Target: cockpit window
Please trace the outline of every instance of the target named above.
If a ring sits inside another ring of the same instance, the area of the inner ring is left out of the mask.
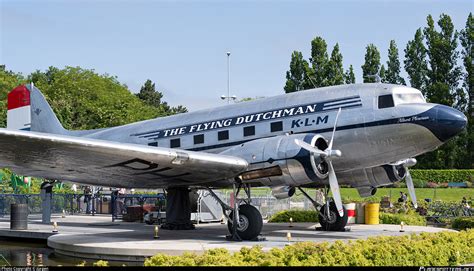
[[[387,94],[389,95],[382,95],[378,97],[378,108],[381,109],[385,108],[394,107],[394,102],[393,98],[391,94]]]
[[[421,93],[395,93],[394,96],[395,104],[399,104],[414,103],[425,103],[425,101]]]

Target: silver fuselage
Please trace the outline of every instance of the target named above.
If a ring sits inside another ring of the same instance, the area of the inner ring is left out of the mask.
[[[288,134],[319,134],[328,139],[331,135],[337,110],[342,108],[337,127],[334,146],[342,152],[343,156],[333,162],[337,172],[373,167],[416,156],[439,147],[449,136],[440,132],[437,118],[440,105],[427,103],[420,99],[416,103],[395,101],[394,106],[380,109],[378,103],[379,96],[408,93],[422,95],[418,90],[403,86],[375,83],[377,84],[357,84],[328,87],[309,90],[204,110],[144,121],[127,125],[94,131],[77,131],[77,135],[96,139],[163,147],[174,147],[189,150],[219,153],[240,144],[254,140]],[[446,107],[448,111],[454,109]],[[246,128],[247,135],[243,135]],[[225,135],[228,130],[228,139]]]

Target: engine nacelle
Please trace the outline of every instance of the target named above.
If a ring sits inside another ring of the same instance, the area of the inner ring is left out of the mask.
[[[264,185],[271,186],[285,186],[294,187],[305,184],[319,182],[327,178],[328,174],[328,168],[327,163],[320,158],[319,155],[314,155],[299,146],[295,142],[295,138],[304,141],[321,150],[325,150],[328,146],[327,142],[322,136],[314,134],[297,134],[293,135],[285,135],[259,139],[251,141],[229,149],[220,154],[237,156],[247,160],[250,165],[249,170],[241,174],[243,182],[259,182]]]
[[[285,199],[293,196],[295,192],[295,187],[283,186],[274,186],[276,187],[272,187],[272,195],[277,199]]]
[[[366,197],[374,195],[377,187],[387,186],[395,182],[401,181],[407,175],[406,168],[401,164],[394,164],[390,165],[385,165],[377,167],[355,170],[347,172],[340,173],[338,176],[341,183],[345,184],[349,184],[357,188],[360,196],[362,197]]]

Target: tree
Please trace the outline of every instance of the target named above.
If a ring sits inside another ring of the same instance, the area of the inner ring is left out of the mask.
[[[386,72],[385,66],[382,64],[379,71],[379,77],[381,82],[383,83],[387,83],[386,76],[387,75]]]
[[[395,40],[391,40],[390,45],[388,51],[388,61],[386,62],[387,66],[387,70],[385,71],[385,75],[380,74],[381,77],[384,78],[384,82],[393,84],[404,85],[406,84],[404,79],[400,76],[400,65],[398,49]]]
[[[348,84],[354,84],[356,81],[354,72],[353,67],[354,66],[350,65],[349,70],[346,71],[345,76],[345,83]]]
[[[457,51],[457,42],[458,34],[454,29],[453,23],[448,15],[442,14],[438,22],[440,29],[439,33],[435,28],[433,19],[430,14],[427,18],[427,26],[424,30],[427,46],[427,54],[429,58],[428,79],[429,80],[426,92],[426,98],[431,102],[443,104],[451,106],[455,103],[455,91],[458,86],[461,73],[460,67],[456,66],[459,55]]]
[[[187,108],[181,105],[177,107],[170,107],[166,102],[162,101],[163,94],[155,89],[155,83],[148,79],[141,88],[139,93],[136,94],[136,96],[147,104],[154,107],[158,109],[166,115],[171,115],[179,113],[183,113],[187,112]]]
[[[329,61],[327,51],[327,45],[325,41],[322,37],[315,37],[311,42],[311,59],[310,57],[311,68],[308,67],[307,74],[309,82],[305,83],[314,87],[321,87],[329,85],[327,77],[327,67]]]
[[[457,50],[457,45],[458,34],[455,30],[450,17],[445,14],[441,14],[438,21],[439,31],[435,29],[434,21],[431,15],[427,16],[427,25],[424,29],[424,34],[426,41],[427,54],[428,58],[427,81],[425,96],[429,102],[447,105],[448,106],[454,106],[461,110],[465,98],[458,87],[461,76],[461,69],[456,65],[460,54]],[[423,155],[419,157],[420,167],[429,168],[446,168],[461,167],[465,162],[466,150],[465,137],[463,134],[451,140],[435,151]]]
[[[330,61],[329,59],[327,70],[327,84],[330,85],[337,85],[344,84],[344,80],[343,59],[341,52],[340,54],[338,42],[337,42],[332,51]]]
[[[365,83],[369,83],[376,82],[376,80],[374,76],[378,74],[380,67],[380,54],[377,48],[374,44],[370,44],[366,47],[365,62],[362,66],[363,74],[363,82]]]
[[[301,52],[295,51],[292,54],[290,64],[290,70],[286,72],[286,77],[287,81],[286,81],[284,89],[286,93],[289,93],[307,89],[306,84],[306,72],[308,68],[308,61],[304,60]]]
[[[117,78],[106,74],[100,75],[91,70],[85,69],[78,67],[68,67],[61,69],[50,67],[46,72],[37,71],[28,76],[29,80],[33,82],[42,92],[56,114],[58,118],[66,129],[91,129],[108,127],[121,125],[165,115],[165,113],[154,107],[144,103],[134,95],[130,91],[125,85],[119,83]]]
[[[149,78],[142,87],[141,86],[140,92],[136,94],[136,96],[147,104],[155,107],[159,108],[162,104],[161,100],[163,96],[163,94],[155,89],[155,83],[153,83]]]
[[[468,119],[468,123],[467,130],[465,135],[466,139],[467,152],[464,160],[466,163],[462,165],[466,168],[474,168],[474,106],[473,101],[474,97],[473,86],[474,81],[473,70],[473,63],[472,54],[474,35],[474,21],[471,12],[467,19],[465,29],[461,30],[460,39],[463,50],[462,51],[462,55],[465,72],[463,76],[463,87],[464,91],[468,93],[467,97],[466,106],[463,111]]]
[[[413,40],[409,41],[404,51],[405,55],[404,65],[405,69],[408,74],[411,87],[421,90],[424,95],[426,93],[427,77],[427,70],[428,70],[426,58],[427,54],[427,51],[423,42],[424,37],[421,28],[416,31],[416,32]]]

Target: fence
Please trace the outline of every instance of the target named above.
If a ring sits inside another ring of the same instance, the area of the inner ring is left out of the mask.
[[[29,214],[37,214],[41,213],[42,209],[41,205],[42,201],[40,194],[0,194],[0,217],[10,213],[11,204],[28,204]],[[78,212],[78,195],[70,194],[53,194],[52,201],[52,213],[60,213],[64,210],[70,213]]]
[[[164,210],[165,202],[165,198],[163,194],[151,195],[140,195],[136,194],[130,195],[100,194],[92,195],[89,205],[89,213],[93,215],[97,213],[106,214],[112,214],[112,220],[121,219],[128,206],[140,205],[141,206],[148,204],[155,206],[160,210]],[[261,213],[264,218],[268,218],[275,213],[284,210],[295,208],[309,210],[314,208],[311,202],[305,198],[293,198],[278,200],[270,194],[264,195],[252,195],[252,203]],[[64,210],[69,214],[82,213],[86,213],[87,209],[87,201],[84,200],[84,194],[57,194],[53,193],[52,204],[52,213],[60,213]],[[0,217],[10,213],[10,205],[14,203],[27,203],[30,214],[41,214],[41,198],[40,194],[0,194]],[[230,191],[215,191],[224,202],[230,204]],[[207,207],[213,208],[209,203]],[[211,196],[206,193],[206,198]]]

